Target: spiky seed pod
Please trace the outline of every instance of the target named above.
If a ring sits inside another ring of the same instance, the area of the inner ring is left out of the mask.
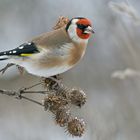
[[[53,28],[55,30],[59,29],[60,28],[65,26],[69,21],[70,20],[66,17],[60,16],[56,24]]]
[[[67,100],[66,100],[60,96],[52,96],[54,97],[50,97],[50,99],[51,105],[49,110],[53,113],[55,114],[58,109],[61,108],[65,107],[68,103]]]
[[[71,94],[71,89],[63,85],[61,85],[56,92],[56,95],[61,96],[66,99],[69,100],[70,99],[69,96],[70,92]]]
[[[86,102],[87,97],[86,96],[85,92],[83,90],[73,89],[72,88],[70,95],[70,97],[71,103],[79,107],[82,107]]]
[[[75,119],[72,119],[69,123],[68,121],[67,131],[73,136],[79,136],[80,137],[84,134],[85,130],[85,121],[84,123],[83,119],[73,118]]]
[[[70,119],[70,112],[69,108],[62,108],[56,111],[55,120],[57,124],[61,127],[63,127],[67,125]]]
[[[58,109],[59,111],[59,108],[61,108],[65,107],[68,103],[68,101],[62,97],[60,96],[58,96],[54,94],[52,94],[48,95],[46,98],[45,96],[44,103],[44,108],[47,110],[48,109],[53,113],[55,114]]]
[[[46,99],[45,97],[42,101],[42,105],[44,106],[44,110],[47,111],[48,109],[48,105],[46,101]]]
[[[42,101],[42,105],[44,106],[44,109],[46,112],[49,108],[50,104],[48,98],[49,97],[45,97]]]

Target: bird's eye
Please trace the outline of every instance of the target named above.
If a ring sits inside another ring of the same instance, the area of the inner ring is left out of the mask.
[[[82,30],[83,30],[88,27],[87,25],[79,24],[77,24],[77,27]]]

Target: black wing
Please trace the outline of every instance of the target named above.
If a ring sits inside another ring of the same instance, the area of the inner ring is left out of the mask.
[[[12,55],[19,56],[27,56],[35,53],[39,53],[39,51],[36,46],[35,43],[31,42],[32,43],[28,42],[30,43],[25,43],[14,49],[9,51],[2,52],[1,51],[0,56],[7,55],[7,56],[11,55],[14,56]]]

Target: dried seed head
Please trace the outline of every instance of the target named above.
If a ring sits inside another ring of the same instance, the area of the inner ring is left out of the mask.
[[[65,26],[69,21],[70,20],[66,17],[60,16],[56,24],[53,28],[55,30],[59,29],[60,28]]]
[[[86,102],[87,97],[86,96],[85,92],[83,90],[73,89],[72,88],[70,95],[70,97],[71,103],[75,105],[80,107],[84,105]]]
[[[66,126],[68,123],[70,119],[70,110],[67,108],[63,108],[58,110],[57,111],[55,117],[55,119],[56,123],[62,127]]]
[[[63,108],[64,107],[68,104],[67,100],[63,98],[60,96],[54,95],[56,94],[51,94],[47,96],[44,100],[44,104],[45,110],[49,109],[51,112],[55,114],[58,109],[59,111],[59,108]]]
[[[71,89],[63,85],[62,84],[56,92],[56,95],[61,96],[66,99],[69,100],[69,94],[71,93]]]
[[[75,119],[73,119],[69,122],[68,123],[67,129],[69,133],[73,136],[79,136],[80,137],[84,134],[85,130],[85,121],[84,123],[83,119],[73,118]]]
[[[43,101],[42,99],[42,105],[44,106],[44,110],[47,111],[49,108],[50,104],[48,98],[49,97],[45,97]]]

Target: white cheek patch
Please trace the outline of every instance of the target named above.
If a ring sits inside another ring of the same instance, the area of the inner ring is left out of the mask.
[[[75,19],[71,22],[73,23],[69,26],[68,33],[70,37],[74,42],[80,43],[84,42],[82,43],[87,43],[88,41],[88,39],[83,39],[78,36],[77,33],[76,28],[77,30],[77,25],[74,23],[72,22],[78,22],[76,20],[78,19]]]
[[[77,26],[75,24],[71,24],[69,27],[68,31],[69,35],[73,40],[74,37],[78,37],[76,31]]]
[[[74,24],[76,24],[78,21],[78,19],[73,19],[72,22]]]

